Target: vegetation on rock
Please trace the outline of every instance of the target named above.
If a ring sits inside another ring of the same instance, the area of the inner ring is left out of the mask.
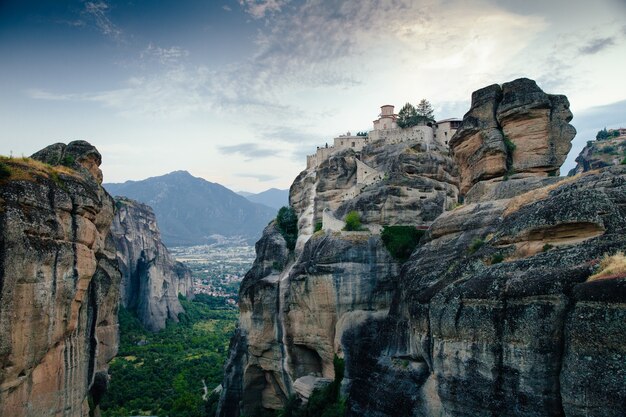
[[[414,106],[410,103],[407,102],[401,109],[398,114],[397,123],[400,128],[406,128],[434,121],[434,113],[431,103],[424,99],[423,98],[418,105]]]
[[[419,242],[419,241],[426,231],[417,229],[413,226],[385,226],[381,234],[381,238],[386,248],[394,258],[401,260],[403,262],[407,260]]]
[[[626,276],[626,257],[623,252],[618,252],[613,255],[606,255],[600,262],[599,269],[596,273],[589,277],[588,281],[592,281],[604,279],[622,277]]]
[[[289,207],[282,207],[278,212],[276,219],[278,229],[285,240],[289,250],[294,250],[297,238],[298,229],[297,226],[297,216],[293,208]]]
[[[349,231],[358,231],[362,230],[362,226],[360,216],[358,212],[354,211],[351,211],[346,215],[345,220],[346,226],[345,224],[344,230]]]

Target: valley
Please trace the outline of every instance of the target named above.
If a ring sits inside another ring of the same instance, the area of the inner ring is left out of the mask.
[[[179,300],[185,312],[178,315],[179,323],[168,320],[164,329],[156,333],[147,331],[133,314],[122,307],[119,312],[120,332],[120,342],[119,353],[110,364],[109,373],[111,377],[109,389],[102,402],[103,417],[123,417],[138,415],[201,417],[214,415],[217,404],[218,394],[213,392],[220,384],[223,376],[223,365],[227,355],[229,342],[235,328],[239,312],[237,306],[239,286],[244,275],[254,260],[254,248],[246,245],[203,246],[177,247],[169,249],[172,256],[189,268],[193,273],[192,301],[180,295]]]

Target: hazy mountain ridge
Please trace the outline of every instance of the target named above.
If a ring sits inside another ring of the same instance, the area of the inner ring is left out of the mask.
[[[284,206],[289,206],[289,189],[284,189],[270,188],[270,189],[263,191],[259,193],[254,193],[242,191],[236,193],[240,195],[252,202],[260,204],[277,209],[279,209]]]
[[[185,171],[176,171],[165,175],[154,177],[139,181],[105,184],[104,187],[113,195],[125,196],[151,206],[155,212],[164,243],[168,246],[190,245],[212,243],[212,235],[233,236],[242,236],[252,241],[257,239],[266,225],[275,215],[274,209],[252,202],[221,185],[193,176]]]

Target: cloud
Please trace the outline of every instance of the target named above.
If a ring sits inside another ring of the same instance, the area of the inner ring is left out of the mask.
[[[140,54],[140,58],[148,60],[154,59],[162,64],[167,65],[176,64],[180,63],[181,59],[185,58],[189,56],[189,51],[177,46],[173,46],[168,48],[164,48],[157,46],[150,42],[148,46]]]
[[[103,34],[119,42],[123,41],[123,31],[112,22],[108,16],[109,6],[106,2],[101,0],[102,1],[93,2],[89,1],[85,3],[83,14],[92,18],[97,26]]]
[[[604,38],[597,38],[592,40],[584,46],[579,48],[579,52],[585,55],[590,55],[595,54],[615,44],[615,39],[612,37],[608,37]]]
[[[228,12],[231,12],[232,10],[232,8],[231,7],[227,5],[223,5],[222,8],[224,10]]]
[[[276,180],[282,177],[271,175],[270,175],[254,173],[239,173],[234,175],[247,178],[252,178],[256,179],[261,182],[267,182]]]
[[[258,19],[264,18],[268,14],[273,13],[280,12],[283,7],[290,1],[288,0],[239,0],[240,5],[244,8],[244,11],[251,15],[253,18]]]
[[[261,146],[256,143],[249,142],[235,145],[221,146],[218,147],[218,150],[224,154],[230,155],[231,154],[238,154],[246,157],[250,159],[254,159],[271,157],[277,155],[276,149],[272,149],[268,146]]]

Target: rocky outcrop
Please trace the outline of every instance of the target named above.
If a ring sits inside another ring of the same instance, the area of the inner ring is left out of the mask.
[[[587,282],[599,260],[624,248],[626,181],[626,169],[614,169],[572,182],[567,181],[511,199],[474,203],[444,214],[432,225],[427,241],[412,255],[399,280],[398,301],[392,306],[389,317],[369,323],[345,336],[347,373],[350,377],[350,415],[369,416],[491,415],[508,416],[619,416],[625,412],[626,391],[623,387],[606,389],[626,376],[626,344],[620,336],[626,331],[626,278],[620,278],[601,282]]]
[[[582,150],[575,160],[577,164],[568,174],[570,176],[610,166],[624,164],[626,160],[626,136],[613,137],[603,140],[588,141],[586,145]]]
[[[450,147],[459,166],[461,181],[461,194],[467,194],[474,185],[482,181],[491,180],[494,187],[505,178],[510,179],[533,177],[556,176],[571,147],[571,141],[577,132],[569,123],[572,118],[567,97],[560,95],[552,95],[544,93],[533,80],[522,78],[504,84],[488,86],[473,93],[471,107],[464,117],[462,125],[450,141]]]
[[[333,156],[315,172],[303,171],[291,188],[291,203],[299,215],[300,235],[295,254],[288,255],[277,229],[270,225],[257,247],[257,261],[242,285],[240,329],[232,342],[219,416],[255,415],[256,410],[280,408],[290,394],[300,395],[318,378],[333,378],[330,355],[344,356],[346,369],[342,387],[349,416],[620,416],[626,414],[626,340],[626,278],[622,274],[599,280],[589,280],[603,258],[626,248],[626,167],[615,167],[569,179],[556,177],[573,135],[565,97],[545,95],[533,81],[522,79],[504,85],[487,87],[473,94],[472,106],[451,145],[459,168],[465,205],[435,215],[425,236],[403,267],[387,253],[375,232],[309,232],[320,211],[328,208],[337,214],[354,208],[364,214],[382,200],[367,197],[367,185],[351,201],[338,198],[350,188],[351,151]],[[420,218],[420,211],[398,199],[390,219]],[[378,164],[371,154],[359,156],[369,167]],[[394,151],[381,147],[379,164]],[[400,177],[406,179],[417,164],[409,164]],[[373,223],[375,209],[362,217]],[[279,272],[282,258],[288,265]]]
[[[33,155],[32,159],[2,159],[2,164],[9,175],[0,181],[0,414],[4,416],[89,416],[88,396],[92,407],[96,407],[107,384],[107,363],[116,355],[118,342],[117,315],[120,276],[115,259],[115,249],[108,233],[114,214],[113,199],[101,188],[100,153],[84,140],[67,144],[55,144]]]
[[[264,409],[280,409],[292,394],[306,400],[315,386],[322,385],[334,378],[333,356],[343,354],[344,346],[341,341],[345,333],[371,319],[387,315],[399,274],[400,263],[391,256],[383,244],[378,231],[385,225],[427,225],[457,201],[456,169],[446,150],[435,145],[428,152],[424,143],[408,141],[391,145],[377,142],[358,152],[348,149],[331,156],[318,167],[302,172],[290,189],[291,205],[298,215],[299,236],[295,251],[291,253],[275,223],[268,225],[256,246],[257,256],[255,263],[242,282],[240,293],[240,323],[238,331],[232,342],[218,414],[222,416],[253,415]],[[358,211],[367,231],[360,232],[330,231],[313,232],[315,224],[322,221],[325,212],[342,219],[351,210]]]
[[[121,302],[124,307],[136,313],[142,324],[151,331],[157,331],[164,328],[168,319],[178,322],[178,314],[184,312],[178,298],[178,293],[192,298],[192,280],[191,271],[180,262],[175,261],[161,241],[154,211],[148,206],[123,197],[115,198],[116,212],[111,231],[116,248],[118,265],[122,273],[121,294]]]

